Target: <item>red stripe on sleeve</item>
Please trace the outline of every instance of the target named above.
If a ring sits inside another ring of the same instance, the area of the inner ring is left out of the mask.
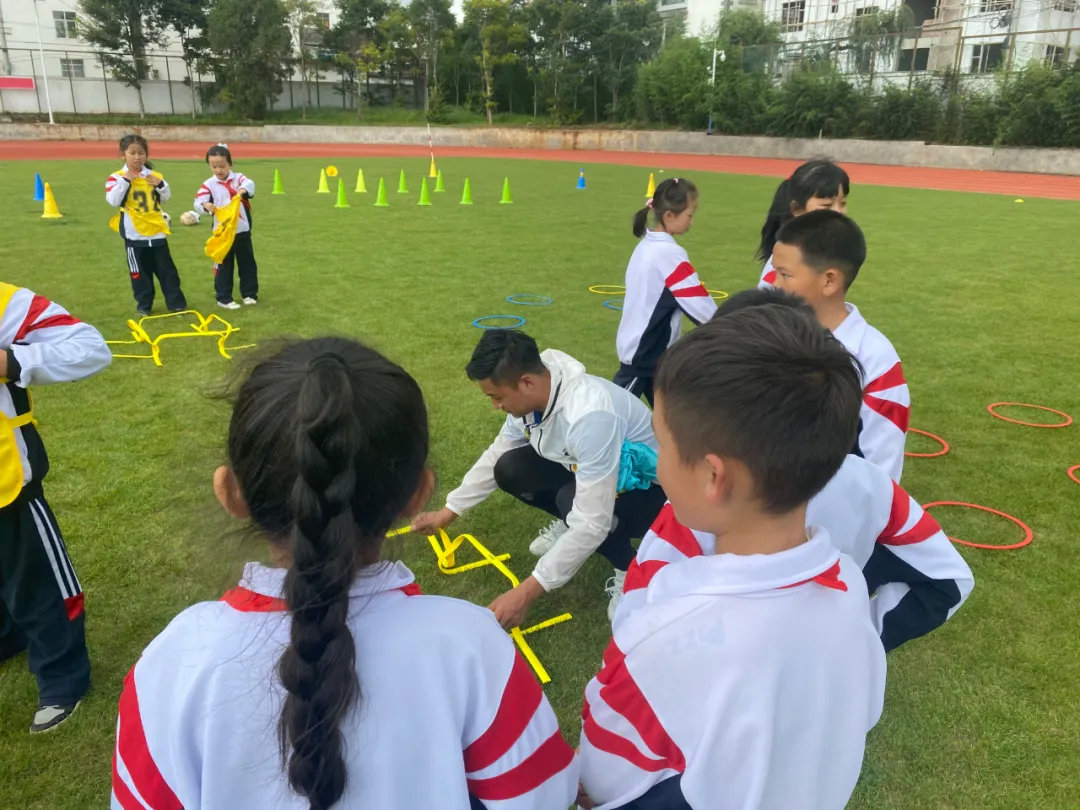
[[[120,775],[117,764],[118,755],[115,749],[112,770],[112,790],[115,797],[123,810],[145,810],[144,805],[136,799]]]
[[[583,721],[583,733],[593,747],[599,750],[625,760],[641,770],[648,772],[658,772],[672,767],[666,760],[648,758],[629,740],[599,725],[592,716],[587,703],[583,707],[582,715]]]
[[[13,342],[17,342],[23,339],[27,333],[38,327],[33,324],[50,305],[50,301],[42,296],[35,294],[33,297],[27,313],[14,338]]]
[[[704,286],[700,284],[696,286],[671,291],[673,296],[677,298],[704,297],[709,297],[709,293]]]
[[[509,751],[527,728],[542,700],[542,689],[522,656],[515,651],[514,664],[504,689],[500,704],[492,723],[485,732],[464,750],[465,768],[467,772],[476,772],[488,767]]]
[[[482,780],[467,779],[467,786],[470,793],[479,800],[506,800],[525,795],[568,767],[573,760],[574,752],[562,737],[557,729],[535,752],[515,767],[500,775]]]
[[[889,537],[879,537],[877,541],[884,545],[894,546],[909,545],[924,541],[942,531],[940,524],[929,514],[924,512],[912,528],[906,532]]]
[[[119,728],[116,752],[123,760],[133,783],[139,793],[154,810],[183,810],[182,804],[162,776],[149,751],[141,718],[134,678],[134,667],[125,680],[119,703]]]
[[[869,408],[890,421],[905,434],[908,430],[910,419],[910,407],[901,404],[869,395],[865,395],[863,401]]]
[[[911,498],[894,480],[892,486],[892,500],[888,522],[877,538],[877,542],[886,543],[887,539],[896,536],[909,519]]]
[[[226,592],[219,601],[223,601],[231,607],[242,612],[271,612],[286,611],[288,607],[287,600],[279,598],[267,596],[242,587],[236,587]]]
[[[761,280],[768,284],[775,284],[777,274],[775,270],[770,270],[765,272]]]
[[[32,324],[27,329],[24,322],[25,331],[21,332],[21,337],[38,330],[49,328],[78,325],[82,321],[68,314],[59,314],[44,319]]]
[[[640,564],[634,559],[628,569],[624,583],[623,593],[627,593],[636,590],[646,588],[658,571],[665,567],[669,563],[659,560],[649,560]]]
[[[682,752],[665,730],[625,664],[625,655],[612,639],[604,655],[605,663],[596,679],[601,683],[600,696],[610,707],[628,721],[651,751],[658,757],[665,760],[665,766],[680,772],[685,771],[685,760]]]
[[[906,385],[906,381],[903,375],[900,361],[898,361],[887,371],[868,384],[865,389],[865,392],[878,392],[902,385]]]
[[[664,283],[666,287],[670,288],[693,275],[696,271],[688,261],[684,261],[677,265],[675,269],[666,277]]]
[[[650,529],[662,539],[674,547],[687,558],[701,556],[702,552],[699,543],[690,530],[679,522],[675,516],[672,505],[667,502],[658,515]]]

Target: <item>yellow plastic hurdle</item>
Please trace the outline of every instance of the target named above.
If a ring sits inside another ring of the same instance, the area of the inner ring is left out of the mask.
[[[110,345],[135,345],[144,344],[150,346],[150,354],[114,354],[114,357],[132,359],[152,359],[157,367],[164,366],[160,354],[160,345],[162,341],[173,339],[200,337],[216,337],[218,350],[224,358],[231,359],[229,352],[253,347],[254,343],[232,347],[226,347],[227,338],[240,330],[216,314],[205,316],[193,309],[164,314],[144,316],[137,321],[129,319],[127,325],[132,336],[132,340],[115,340],[105,341]],[[154,338],[150,337],[144,324],[148,321],[191,315],[196,318],[198,322],[190,324],[190,331],[163,333]],[[216,328],[211,328],[215,323],[221,325]]]

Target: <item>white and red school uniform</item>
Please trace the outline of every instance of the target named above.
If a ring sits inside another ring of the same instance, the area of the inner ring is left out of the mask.
[[[975,583],[970,569],[934,518],[880,468],[860,457],[848,456],[835,476],[808,504],[806,523],[823,527],[838,550],[852,558],[863,570],[871,593],[876,595],[870,603],[871,620],[887,651],[930,632],[952,616],[971,592]],[[715,535],[693,531],[679,523],[670,504],[666,505],[643,540],[625,579],[624,592],[612,624],[616,625],[643,605],[647,587],[656,573],[670,563],[693,557],[715,554]]]
[[[680,335],[682,317],[684,313],[697,324],[707,321],[716,313],[716,305],[690,263],[687,252],[666,232],[649,230],[640,240],[631,257],[625,275],[626,292],[617,337],[617,353],[621,364],[644,377],[652,377],[655,366],[661,355]]]
[[[569,806],[577,792],[578,764],[535,677],[489,611],[456,599],[419,595],[412,573],[401,563],[383,563],[378,570],[362,572],[350,592],[349,626],[355,640],[360,700],[341,723],[348,780],[339,806],[403,810],[422,808],[469,810],[471,800],[494,810],[547,810]],[[148,647],[127,678],[120,700],[111,807],[125,810],[198,808],[220,810],[250,807],[301,810],[309,805],[289,789],[280,756],[276,730],[285,693],[274,668],[289,641],[290,615],[281,596],[285,571],[249,562],[240,585],[217,602],[197,604],[181,613]]]
[[[204,204],[211,203],[217,207],[227,206],[236,195],[242,191],[247,193],[247,197],[253,197],[255,193],[255,185],[253,181],[241,173],[232,171],[223,182],[213,175],[202,183],[195,197],[193,208],[199,212],[204,212]],[[246,200],[240,208],[240,217],[237,223],[237,234],[251,231],[250,206]],[[214,218],[214,227],[219,224],[215,213]]]
[[[771,255],[770,255],[763,268],[757,287],[765,290],[774,288],[777,274],[774,268]]]
[[[860,411],[861,428],[858,439],[859,448],[865,458],[881,467],[896,481],[900,481],[903,466],[906,437],[910,419],[910,393],[903,373],[899,356],[891,343],[882,333],[867,322],[854,304],[844,303],[848,314],[842,323],[833,331],[834,335],[863,366],[863,401]]]
[[[842,808],[847,803],[860,773],[866,734],[881,716],[886,672],[885,654],[870,621],[867,592],[857,565],[833,547],[824,530],[812,530],[807,543],[777,554],[699,556],[665,566],[652,577],[643,606],[616,625],[599,674],[586,687],[580,750],[582,786],[600,810],[612,810],[637,799],[644,806],[662,794],[664,810],[742,810],[750,808]]]

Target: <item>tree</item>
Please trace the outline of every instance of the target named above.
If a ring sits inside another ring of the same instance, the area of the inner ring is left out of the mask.
[[[912,27],[914,16],[911,8],[904,4],[890,11],[872,10],[853,19],[848,34],[850,51],[856,72],[869,74],[871,86],[879,61],[889,63],[890,69],[903,32]]]
[[[763,70],[770,61],[775,47],[783,42],[780,24],[775,21],[767,20],[760,12],[747,9],[739,9],[722,13],[714,30],[715,48],[725,54],[725,63],[736,65],[746,72],[757,72]]]
[[[287,24],[287,16],[281,0],[216,0],[208,18],[208,36],[211,48],[216,55],[216,71],[218,82],[218,97],[225,102],[240,116],[259,119],[264,118],[271,102],[281,92],[283,79],[290,75],[291,37]]]
[[[524,25],[510,20],[510,3],[506,0],[464,0],[464,27],[468,29],[471,40],[471,48],[476,64],[480,68],[484,98],[484,106],[489,126],[493,124],[493,116],[496,105],[495,101],[493,72],[497,65],[514,63],[518,58],[516,51],[525,45],[527,33]]]
[[[363,104],[359,95],[364,94],[369,102],[373,100],[369,77],[380,69],[382,62],[382,36],[378,25],[389,9],[388,0],[336,0],[341,14],[336,25],[329,31],[324,39],[324,46],[336,52],[335,62],[357,77],[358,81],[362,79],[363,88],[357,91],[357,116],[362,117]]]
[[[147,49],[164,44],[166,25],[161,16],[162,0],[82,0],[80,8],[82,19],[82,36],[91,43],[100,47],[99,59],[115,78],[137,90],[140,118],[145,118],[145,107],[142,92],[142,84],[148,76]]]
[[[688,129],[703,128],[707,119],[710,96],[707,71],[708,63],[706,48],[698,39],[680,37],[668,41],[654,60],[640,66],[634,91],[639,115],[645,120],[666,124],[675,124]]]
[[[208,0],[162,0],[160,16],[163,22],[172,28],[179,38],[186,71],[186,80],[190,88],[192,97],[192,117],[196,118],[197,110],[195,79],[193,68],[196,62],[207,58],[209,53],[209,43],[205,35]]]
[[[318,24],[317,11],[314,0],[284,0],[284,7],[296,57],[298,61],[302,88],[302,118],[306,120],[306,115],[310,105],[310,75],[309,66],[312,60],[312,54],[309,48],[308,33],[317,29]]]
[[[424,103],[425,111],[430,110],[430,101],[433,87],[438,89],[438,63],[440,52],[455,28],[455,21],[452,14],[449,0],[412,0],[407,10],[414,38],[416,55],[423,64],[424,74]]]
[[[618,0],[612,11],[611,18],[603,29],[596,48],[602,79],[610,94],[611,99],[609,111],[613,121],[618,114],[621,94],[632,86],[639,65],[653,59],[658,52],[664,28],[656,4],[650,0]]]
[[[398,103],[402,77],[405,73],[416,74],[417,56],[415,51],[416,41],[409,16],[401,6],[393,4],[377,26],[383,46],[384,59],[391,71],[394,101]]]

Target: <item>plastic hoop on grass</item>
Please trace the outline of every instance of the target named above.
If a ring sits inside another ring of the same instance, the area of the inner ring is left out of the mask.
[[[624,295],[626,291],[625,285],[596,284],[588,287],[589,292],[602,295]]]
[[[513,304],[531,306],[545,306],[553,303],[553,299],[547,296],[525,293],[520,294],[514,294],[506,297],[506,301]],[[532,299],[530,300],[518,300],[520,299]]]
[[[717,300],[716,301],[725,299],[729,297],[729,293],[723,291],[711,290],[707,290],[707,292],[713,300]]]
[[[622,308],[621,302],[618,302],[614,299],[610,299],[603,302],[603,307],[611,309],[617,311],[622,311],[623,307]]]
[[[515,329],[524,325],[526,321],[523,317],[515,315],[491,315],[479,317],[471,323],[475,327],[483,329]],[[512,321],[514,323],[500,325],[496,324],[485,324],[481,322],[496,320],[496,319]]]
[[[987,406],[987,411],[993,416],[1001,420],[1025,426],[1040,428],[1063,428],[1072,424],[1073,420],[1071,416],[1061,411],[1044,406],[1026,403],[1012,402],[996,402]],[[1029,422],[1018,420],[998,414],[994,409],[1004,406],[1012,406],[1032,408],[1049,412],[1064,418],[1063,422],[1052,424],[1045,424]]]
[[[1024,539],[1017,543],[1001,545],[977,543],[956,538],[947,535],[949,540],[955,543],[976,548],[994,550],[1008,550],[1020,548],[1031,543],[1033,538],[1033,533],[1032,529],[1016,517],[995,509],[981,505],[954,501],[940,501],[923,504],[923,510],[928,511],[931,507],[940,506],[958,506],[988,512],[1003,517],[1019,526],[1025,533]]]
[[[918,434],[932,439],[940,443],[941,449],[932,453],[919,453],[909,452],[905,450],[904,457],[929,458],[933,458],[942,456],[948,453],[950,449],[950,445],[942,438],[932,433],[909,427],[908,432]]]
[[[1075,473],[1080,469],[1080,464],[1076,464],[1067,469],[1066,473],[1071,480],[1080,485],[1080,478],[1077,477]]]

